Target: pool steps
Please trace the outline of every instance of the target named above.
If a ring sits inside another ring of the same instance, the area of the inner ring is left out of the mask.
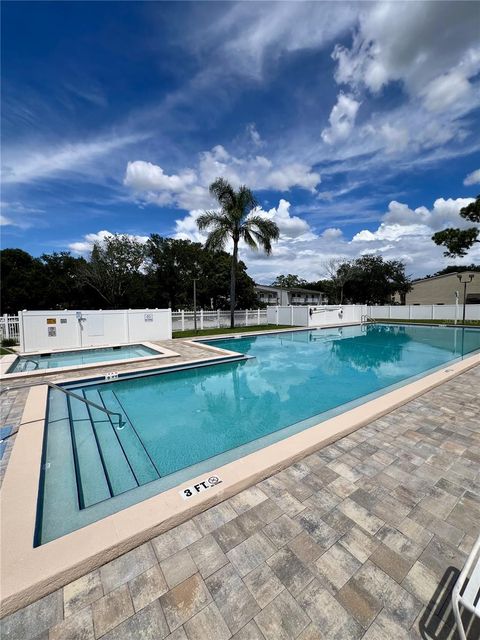
[[[55,419],[68,420],[71,434],[72,450],[80,510],[156,479],[160,476],[116,394],[111,388],[100,391],[94,388],[86,388],[81,391],[85,398],[110,410],[121,413],[125,425],[119,430],[117,421],[101,411],[76,399],[51,392],[51,408]]]

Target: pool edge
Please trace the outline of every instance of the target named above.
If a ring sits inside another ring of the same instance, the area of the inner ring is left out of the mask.
[[[315,451],[351,433],[443,383],[480,364],[480,354],[476,354],[439,370],[280,441],[225,465],[212,472],[221,477],[223,483],[187,502],[179,496],[180,485],[42,546],[33,549],[33,540],[47,396],[46,387],[38,387],[30,390],[22,418],[22,425],[17,436],[0,494],[2,519],[2,617],[13,612],[186,520]],[[191,479],[188,484],[194,484],[204,477]]]

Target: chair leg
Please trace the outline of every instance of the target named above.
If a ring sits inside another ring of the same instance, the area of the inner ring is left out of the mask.
[[[458,633],[461,640],[467,640],[466,637],[459,609],[458,603],[458,599],[454,596],[452,599],[452,605],[456,622]]]

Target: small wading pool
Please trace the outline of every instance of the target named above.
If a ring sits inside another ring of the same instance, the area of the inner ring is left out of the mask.
[[[117,419],[55,390],[49,391],[35,542],[38,546],[161,492],[316,424],[414,380],[480,349],[480,329],[377,324],[334,329],[297,331],[203,341],[241,354],[236,358],[219,364],[206,363],[168,372],[145,372],[122,376],[115,382],[84,381],[67,387],[90,400],[122,415],[125,425],[119,430]]]
[[[24,373],[47,369],[70,367],[129,359],[135,359],[157,355],[161,355],[161,352],[144,345],[132,345],[107,347],[54,352],[19,356],[5,373]]]

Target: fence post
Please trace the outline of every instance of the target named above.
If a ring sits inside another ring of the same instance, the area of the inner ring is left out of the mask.
[[[183,309],[181,312],[181,330],[184,331],[185,331],[185,312]]]
[[[260,308],[258,308],[257,311],[257,324],[260,325]]]
[[[200,311],[200,329],[203,330],[204,328],[204,312],[202,308]]]
[[[431,306],[431,319],[434,320],[435,318],[435,308],[433,304]]]
[[[290,308],[290,325],[293,326],[293,304]]]
[[[3,315],[4,321],[4,337],[5,339],[9,339],[10,337],[8,319],[8,315],[6,314]]]
[[[220,320],[220,309],[218,309],[217,312],[217,328],[220,328],[221,325]]]
[[[389,305],[389,319],[391,319],[391,305]]]
[[[409,320],[411,320],[412,314],[412,305],[409,305],[408,308],[408,314]]]

